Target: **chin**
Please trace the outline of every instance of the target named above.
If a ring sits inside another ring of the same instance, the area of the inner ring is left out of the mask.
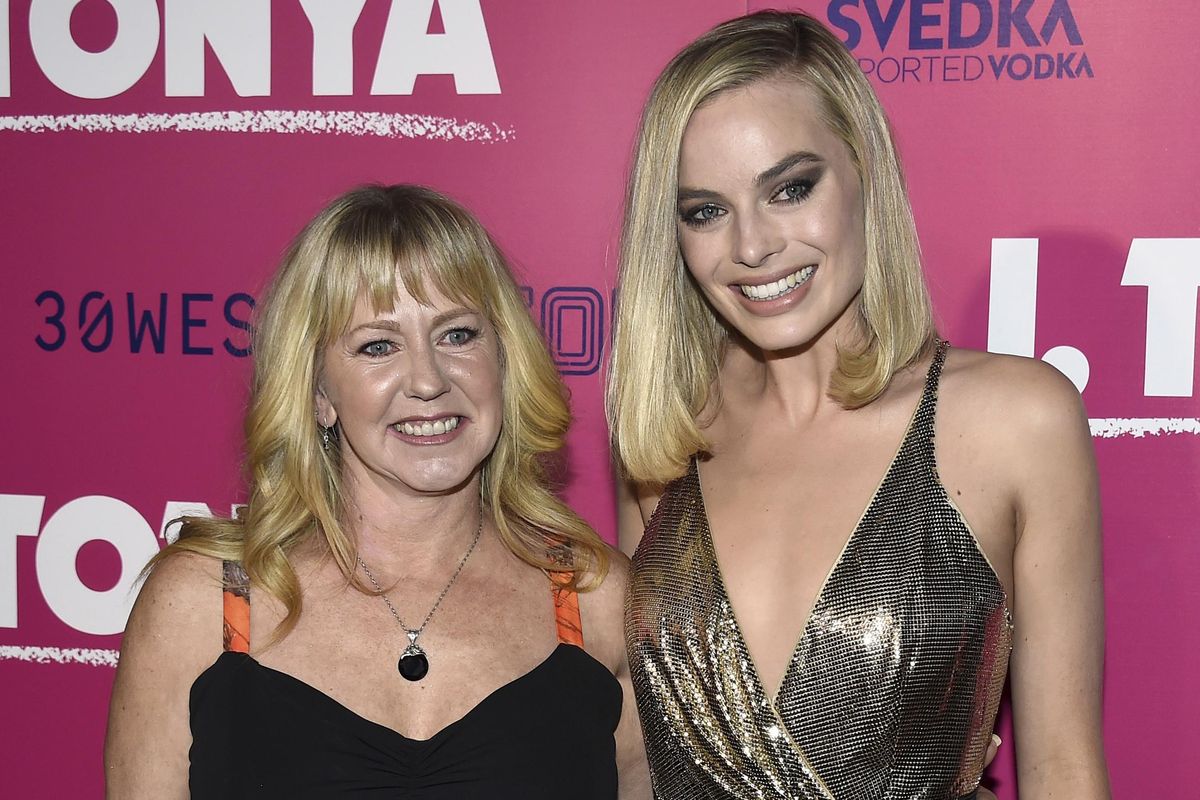
[[[403,481],[412,489],[422,494],[439,495],[450,495],[462,490],[469,485],[476,472],[472,471],[443,473],[415,476],[411,479]]]
[[[440,495],[450,495],[465,488],[479,471],[480,464],[470,464],[435,462],[422,464],[409,464],[407,469],[396,470],[392,472],[392,478],[413,492],[421,494]]]
[[[755,325],[752,329],[738,331],[743,337],[753,347],[766,352],[775,352],[801,349],[811,344],[816,337],[815,333],[809,330],[792,327],[765,330]]]

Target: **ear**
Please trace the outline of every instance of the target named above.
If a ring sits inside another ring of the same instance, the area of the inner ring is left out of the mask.
[[[323,388],[319,384],[314,392],[314,403],[316,420],[319,425],[325,428],[333,427],[337,421],[337,411],[327,396]]]

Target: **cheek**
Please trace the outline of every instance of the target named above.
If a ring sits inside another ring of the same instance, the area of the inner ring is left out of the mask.
[[[493,366],[486,374],[481,383],[480,388],[483,399],[498,419],[503,416],[504,400],[505,396],[504,385],[504,371],[497,366]]]
[[[686,270],[705,295],[718,296],[712,285],[716,268],[720,263],[720,253],[716,236],[709,236],[703,238],[681,234],[678,240],[679,250]]]
[[[321,371],[318,382],[319,396],[323,397],[323,401],[340,412],[346,401],[349,383],[343,370],[334,365],[327,364]]]
[[[481,411],[495,409],[499,415],[503,400],[503,371],[497,360],[491,357],[477,358],[457,363],[454,367],[454,379],[465,396]]]
[[[851,248],[856,249],[860,252],[865,252],[865,207],[861,189],[855,186],[853,190],[847,191],[842,203],[841,218],[843,222],[843,235]]]
[[[810,241],[818,243],[821,249],[836,256],[838,262],[847,262],[862,267],[865,254],[865,227],[861,202],[854,196],[842,196],[835,199],[810,219],[808,235]]]
[[[849,257],[858,268],[859,273],[865,271],[866,248],[866,239],[865,224],[861,202],[856,202],[849,205],[841,233],[842,245]]]
[[[367,371],[355,376],[353,381],[344,391],[344,395],[358,403],[373,404],[386,397],[390,396],[393,385],[398,381],[398,376],[394,370],[381,370],[377,371]]]
[[[348,418],[351,423],[353,419],[369,415],[388,405],[395,393],[396,376],[392,373],[378,372],[353,373],[347,371],[327,377],[325,387],[326,395],[332,405],[337,409],[340,416]]]

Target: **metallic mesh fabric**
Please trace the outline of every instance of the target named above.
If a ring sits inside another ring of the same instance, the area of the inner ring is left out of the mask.
[[[949,499],[936,473],[933,439],[938,380],[947,345],[939,344],[923,394],[893,462],[826,580],[797,643],[777,697],[772,701],[756,674],[724,586],[713,546],[696,466],[666,489],[635,554],[625,622],[632,676],[658,799],[747,798],[946,800],[971,794],[976,789],[1006,674],[1013,633],[1005,593],[962,516]]]

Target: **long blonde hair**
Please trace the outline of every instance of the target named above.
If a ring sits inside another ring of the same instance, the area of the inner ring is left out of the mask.
[[[694,110],[720,93],[772,78],[792,78],[813,89],[821,100],[824,121],[848,148],[860,178],[864,202],[867,261],[858,310],[865,344],[859,350],[842,349],[828,393],[848,409],[873,402],[888,386],[894,373],[917,360],[936,337],[928,293],[922,277],[919,247],[900,163],[884,111],[853,56],[833,34],[813,18],[798,13],[760,12],[723,23],[683,49],[658,77],[644,111],[628,188],[607,403],[614,455],[627,476],[638,482],[662,483],[683,473],[689,456],[708,447],[696,417],[711,399],[729,332],[695,285],[682,259],[676,235],[678,165],[683,134]]]
[[[502,542],[523,561],[545,570],[573,572],[571,587],[588,588],[603,578],[608,566],[606,547],[587,524],[555,496],[549,485],[547,457],[561,448],[571,419],[565,388],[500,251],[481,225],[461,206],[424,186],[362,186],[334,200],[306,226],[290,247],[259,310],[254,338],[255,371],[245,426],[250,501],[237,519],[185,518],[178,540],[160,553],[150,565],[181,551],[241,562],[254,583],[284,603],[287,614],[270,639],[275,642],[289,632],[301,613],[301,592],[288,555],[300,543],[319,536],[346,578],[366,591],[356,576],[356,543],[344,524],[339,447],[323,448],[313,411],[320,354],[347,329],[357,298],[366,294],[377,312],[394,307],[398,278],[411,296],[426,303],[430,283],[445,297],[480,311],[495,328],[502,352],[504,408],[499,440],[482,467],[481,493]]]

